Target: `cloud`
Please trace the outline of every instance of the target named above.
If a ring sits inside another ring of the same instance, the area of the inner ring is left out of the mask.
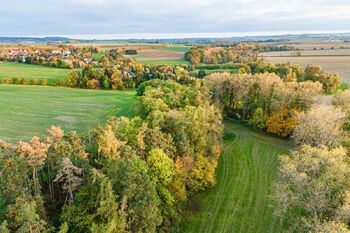
[[[230,32],[263,31],[287,31],[322,30],[326,31],[341,30],[350,30],[350,0],[217,0],[90,0],[2,0],[0,11],[0,35],[47,35],[70,34],[106,34],[129,33],[148,33],[161,32],[165,33],[176,32]]]

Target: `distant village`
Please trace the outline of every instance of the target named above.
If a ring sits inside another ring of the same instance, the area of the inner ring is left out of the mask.
[[[98,52],[96,48],[84,48],[64,47],[62,48],[58,47],[56,48],[8,48],[0,50],[0,62],[15,62],[31,64],[46,65],[54,67],[63,68],[81,68],[87,65],[97,66],[99,65],[99,61],[92,58],[94,54]]]

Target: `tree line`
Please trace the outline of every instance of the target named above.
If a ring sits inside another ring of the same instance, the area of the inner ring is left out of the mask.
[[[300,51],[293,46],[281,46],[269,45],[253,42],[243,42],[241,43],[236,43],[228,45],[222,44],[205,45],[192,47],[189,51],[185,53],[185,60],[186,60],[192,63],[192,65],[207,64],[239,63],[239,64],[258,61],[258,57],[259,53],[263,52],[278,51]]]
[[[152,80],[141,84],[137,92],[138,96],[136,106],[139,116],[133,118],[119,117],[111,117],[106,124],[91,130],[86,138],[74,132],[67,133],[58,127],[51,127],[48,131],[48,137],[33,137],[31,141],[12,144],[0,141],[0,221],[0,232],[153,232],[166,231],[178,222],[183,213],[186,201],[190,195],[214,185],[218,157],[221,153],[223,125],[219,109],[212,104],[208,88],[200,80],[188,85],[182,85],[173,81]]]
[[[174,80],[182,84],[193,82],[194,78],[189,75],[188,68],[187,66],[144,66],[131,59],[126,59],[117,66],[106,66],[99,69],[95,69],[90,66],[86,66],[81,72],[76,70],[72,71],[68,76],[65,84],[70,87],[75,87],[93,89],[120,90],[125,89],[135,89],[142,83],[146,81],[155,79],[170,80]]]

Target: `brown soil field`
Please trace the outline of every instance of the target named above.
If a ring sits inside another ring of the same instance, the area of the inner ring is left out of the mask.
[[[184,59],[184,53],[182,52],[166,50],[148,49],[141,49],[143,50],[138,50],[138,54],[140,55],[144,55],[145,56],[141,58],[137,58],[138,61],[142,61],[159,60],[179,60]]]
[[[342,40],[329,40],[317,38],[308,38],[306,39],[294,39],[290,41],[284,42],[277,42],[267,43],[265,44],[278,45],[285,45],[294,46],[303,50],[312,50],[315,48],[319,49],[318,50],[322,48],[327,49],[331,49],[332,47],[337,49],[344,48],[350,48],[350,42],[345,42]]]
[[[327,50],[311,50],[299,51],[301,52],[301,56],[350,56],[350,49],[332,49],[334,50],[329,49]],[[273,52],[261,53],[260,56],[267,57],[285,56],[289,57],[292,56],[296,56],[296,51],[275,51],[277,52]]]

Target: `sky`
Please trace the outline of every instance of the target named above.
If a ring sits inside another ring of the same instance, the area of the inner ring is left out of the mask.
[[[123,38],[162,37],[190,37],[194,35],[224,35],[245,35],[280,34],[291,32],[350,32],[350,0],[1,0],[0,15],[0,36],[69,36],[73,38]]]

